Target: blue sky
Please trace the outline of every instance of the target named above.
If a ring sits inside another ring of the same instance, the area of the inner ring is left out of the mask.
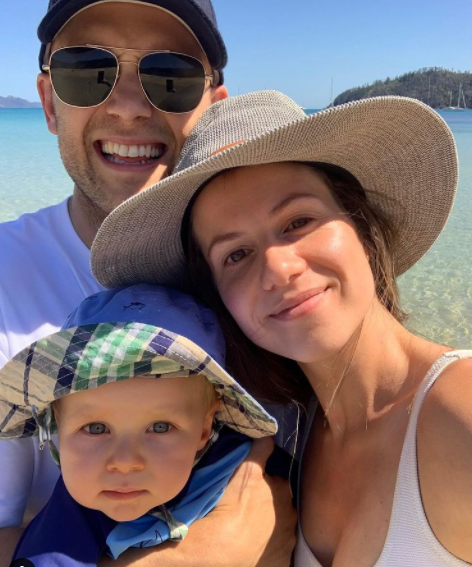
[[[213,0],[221,30],[227,44],[230,62],[226,74],[226,83],[232,95],[267,88],[281,90],[307,108],[319,108],[329,105],[332,79],[335,95],[349,88],[424,67],[435,66],[464,71],[472,70],[472,0],[362,0]],[[13,95],[33,101],[39,100],[36,91],[37,57],[39,46],[36,29],[49,0],[2,0],[0,21],[0,96]]]

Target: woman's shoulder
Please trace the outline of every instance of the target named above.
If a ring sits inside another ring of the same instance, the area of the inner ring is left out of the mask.
[[[443,370],[426,397],[419,416],[417,433],[418,453],[418,465],[423,505],[432,530],[445,548],[465,561],[472,562],[472,475],[472,351],[470,358],[462,358],[455,360]]]
[[[469,437],[472,433],[472,351],[468,351],[471,357],[457,358],[447,366],[441,372],[425,399],[420,412],[418,426],[418,435],[424,435],[428,437],[432,437],[431,441],[436,444],[435,439],[440,443],[442,439],[449,439],[451,434],[455,434],[458,442]],[[448,443],[446,450],[454,450],[454,444]],[[455,353],[451,352],[445,355],[449,357]]]

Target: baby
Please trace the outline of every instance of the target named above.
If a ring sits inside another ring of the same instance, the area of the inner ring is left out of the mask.
[[[250,451],[250,439],[274,434],[277,428],[275,420],[224,371],[224,342],[214,314],[189,296],[165,287],[140,285],[103,292],[86,299],[69,318],[63,329],[23,350],[0,371],[0,439],[8,439],[39,434],[41,448],[47,444],[62,473],[49,502],[25,530],[12,559],[27,558],[39,567],[53,564],[66,567],[97,563],[104,553],[116,558],[129,547],[149,547],[170,539],[176,542],[184,538],[191,523],[207,514],[219,500],[231,475]],[[50,435],[58,429],[58,448]]]

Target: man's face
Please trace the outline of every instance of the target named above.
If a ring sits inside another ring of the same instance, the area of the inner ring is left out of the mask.
[[[66,105],[53,92],[49,76],[42,73],[37,82],[50,131],[58,136],[60,153],[66,169],[79,191],[95,208],[105,215],[122,202],[171,173],[186,138],[198,119],[208,106],[227,95],[225,87],[211,88],[208,83],[200,104],[191,112],[180,114],[169,114],[158,110],[149,103],[141,87],[137,73],[137,66],[126,62],[138,62],[143,52],[112,49],[120,62],[120,77],[110,97],[102,105],[91,108],[77,108]],[[131,3],[106,2],[89,8],[78,14],[66,25],[53,42],[52,49],[87,44],[141,50],[169,50],[193,56],[204,62],[206,73],[210,72],[209,63],[193,35],[173,16],[155,7]],[[136,151],[145,148],[152,156],[131,157]]]

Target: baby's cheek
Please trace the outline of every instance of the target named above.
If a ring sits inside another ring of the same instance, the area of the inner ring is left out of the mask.
[[[60,450],[61,472],[64,482],[68,491],[76,501],[85,506],[90,506],[93,497],[99,490],[97,487],[97,480],[104,456],[102,454],[101,459],[98,451],[90,451],[86,453],[77,450],[77,447],[69,445],[63,442],[63,446]]]
[[[194,443],[190,444],[188,443],[180,444],[177,442],[172,445],[161,446],[159,452],[155,452],[149,466],[156,484],[159,488],[161,504],[173,498],[183,489],[191,474],[197,450]]]

